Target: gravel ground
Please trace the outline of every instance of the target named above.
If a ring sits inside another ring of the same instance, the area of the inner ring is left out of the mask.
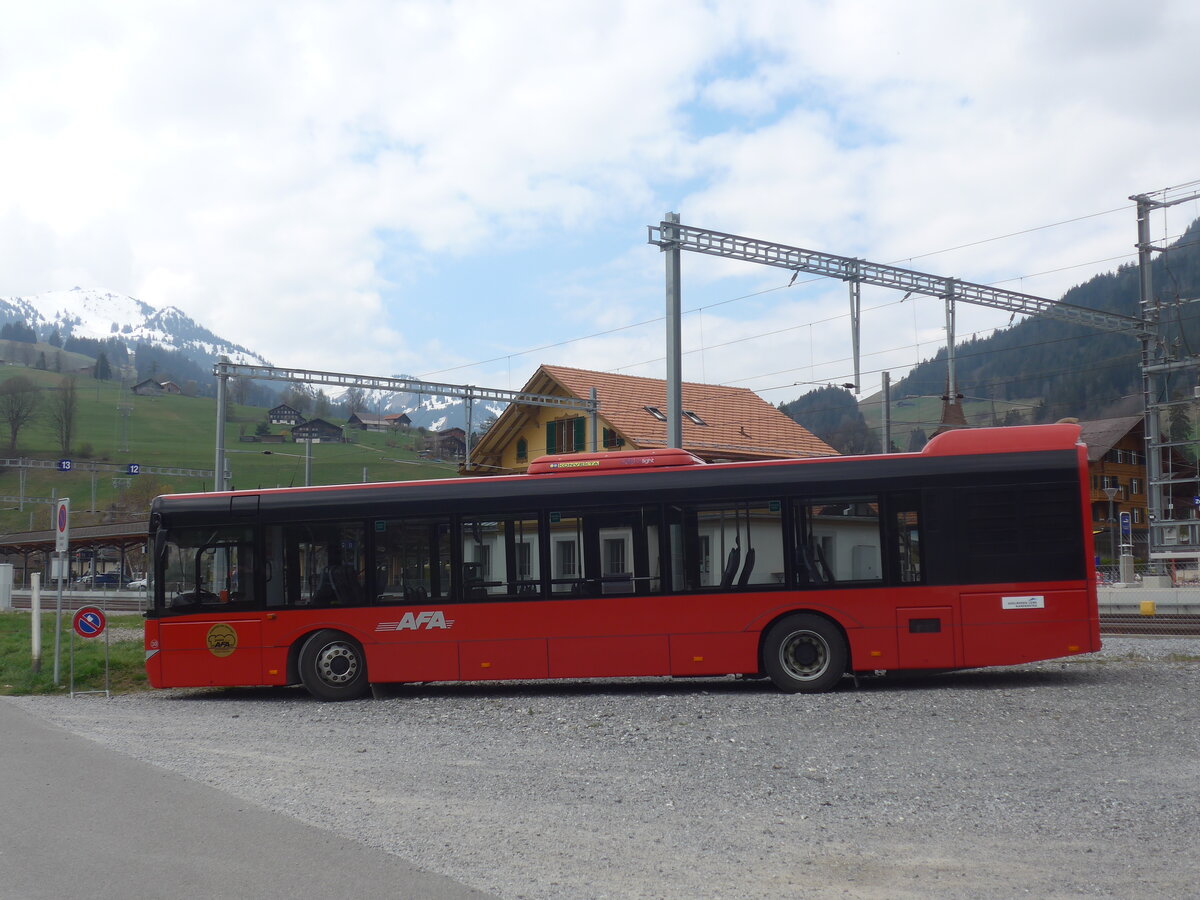
[[[408,686],[390,691],[380,699],[321,705],[297,689],[173,691],[115,697],[14,698],[10,701],[101,744],[508,898],[750,898],[1200,897],[1200,639],[1109,638],[1102,653],[1088,657],[993,670],[865,680],[824,696],[787,696],[762,683],[720,679]]]

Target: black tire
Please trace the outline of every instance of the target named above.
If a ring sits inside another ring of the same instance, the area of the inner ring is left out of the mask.
[[[342,632],[326,629],[313,634],[304,643],[300,651],[298,662],[299,674],[304,687],[316,698],[325,701],[338,701],[356,699],[365,695],[369,688],[365,656],[359,643]]]
[[[789,693],[813,693],[829,691],[835,687],[847,670],[849,656],[847,643],[840,629],[830,620],[814,614],[794,614],[777,622],[766,631],[762,645],[762,660],[763,670],[779,690]]]

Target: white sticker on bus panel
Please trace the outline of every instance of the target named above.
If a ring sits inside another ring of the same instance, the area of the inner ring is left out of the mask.
[[[1034,595],[1030,596],[1006,596],[1002,597],[1002,609],[1006,610],[1023,609],[1041,609],[1045,608],[1045,598],[1041,595]]]

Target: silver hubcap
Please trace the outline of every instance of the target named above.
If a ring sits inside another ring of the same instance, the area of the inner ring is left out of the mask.
[[[344,685],[354,680],[359,670],[359,660],[353,648],[343,642],[336,642],[327,645],[321,649],[316,658],[316,671],[320,679],[325,683],[336,686]]]
[[[797,631],[787,636],[782,643],[779,652],[779,660],[782,667],[791,677],[803,681],[816,679],[825,672],[829,664],[829,648],[822,636],[810,631]]]

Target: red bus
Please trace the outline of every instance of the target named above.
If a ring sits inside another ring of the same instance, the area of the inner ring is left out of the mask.
[[[1085,451],[1075,424],[949,432],[934,438],[921,453],[707,464],[680,450],[559,455],[536,459],[526,475],[162,496],[152,505],[153,601],[145,627],[146,668],[154,687],[302,685],[324,701],[360,697],[374,683],[645,676],[765,676],[786,692],[826,692],[851,673],[917,669],[940,670],[1014,664],[1100,650]]]

